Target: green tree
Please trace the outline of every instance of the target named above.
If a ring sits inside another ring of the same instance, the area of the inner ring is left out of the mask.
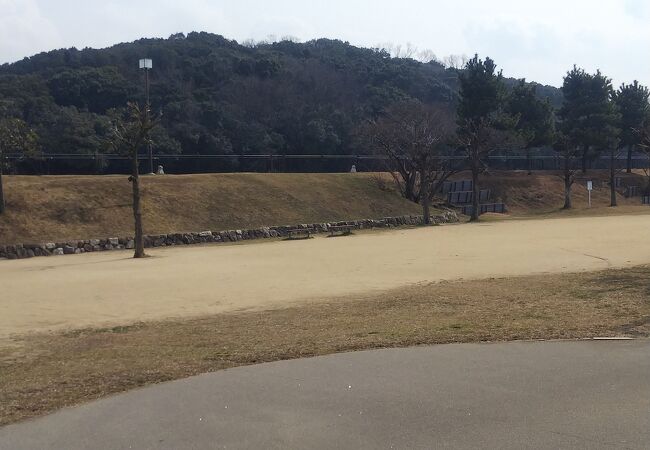
[[[148,111],[133,103],[129,103],[126,111],[121,114],[115,113],[113,119],[113,132],[110,144],[117,152],[129,156],[131,160],[131,175],[128,180],[132,183],[132,206],[134,218],[135,237],[134,241],[135,247],[134,258],[145,258],[141,202],[138,155],[150,141],[151,130],[156,126],[157,119],[152,119]]]
[[[3,185],[3,168],[7,154],[16,154],[28,156],[33,156],[37,150],[37,137],[35,132],[21,119],[14,117],[2,115],[0,110],[0,214],[4,213],[5,209],[5,201]]]
[[[622,84],[615,93],[614,99],[621,115],[621,128],[620,145],[627,149],[627,161],[626,168],[628,173],[631,173],[632,167],[632,156],[634,151],[641,143],[641,139],[639,131],[643,126],[645,120],[650,110],[649,100],[650,96],[650,92],[648,88],[640,84],[636,80],[631,84]]]
[[[614,95],[611,80],[598,71],[594,74],[590,74],[575,66],[565,75],[562,91],[564,95],[564,101],[559,113],[564,133],[570,142],[580,147],[583,173],[587,170],[587,162],[596,158],[612,144],[611,137],[615,130],[619,116],[612,100]]]
[[[518,117],[516,131],[519,135],[526,154],[528,175],[531,175],[531,152],[533,148],[552,144],[554,133],[554,115],[553,108],[550,103],[549,99],[542,100],[537,95],[537,85],[527,83],[523,78],[514,86],[507,99],[505,109],[507,113],[514,117]]]
[[[477,221],[480,213],[479,198],[480,191],[479,182],[479,175],[487,164],[487,157],[504,144],[504,113],[503,109],[506,92],[501,71],[496,71],[496,65],[492,59],[488,58],[484,61],[475,55],[465,66],[459,76],[460,86],[457,114],[459,144],[472,173],[473,188],[471,221]]]

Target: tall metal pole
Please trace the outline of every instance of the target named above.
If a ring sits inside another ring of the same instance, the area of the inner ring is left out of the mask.
[[[141,59],[139,62],[139,67],[145,71],[145,112],[147,121],[151,120],[150,119],[150,110],[149,81],[149,70],[152,69],[152,59]],[[151,142],[149,140],[148,144],[148,154],[149,162],[150,174],[154,174],[153,153]]]
[[[145,74],[146,96],[146,109],[147,121],[151,120],[150,119],[149,115],[150,113],[150,108],[149,85],[149,74],[148,76],[149,69],[145,67]],[[148,154],[149,158],[150,174],[154,174],[153,152],[151,140],[149,138],[148,143]]]

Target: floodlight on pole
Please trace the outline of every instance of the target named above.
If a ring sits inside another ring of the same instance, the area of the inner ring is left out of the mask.
[[[145,108],[145,112],[148,118],[150,111],[149,88],[149,76],[148,72],[152,69],[152,59],[145,58],[139,60],[139,68],[144,69],[145,73],[145,95],[146,101]],[[149,140],[148,147],[148,153],[150,169],[150,174],[154,174],[153,155],[151,143]]]

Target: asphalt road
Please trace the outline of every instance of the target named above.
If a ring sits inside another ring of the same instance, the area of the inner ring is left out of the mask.
[[[16,425],[0,428],[0,448],[4,450],[37,449],[139,449],[288,448],[292,449],[517,448],[650,448],[650,341],[639,340],[486,344],[459,344],[351,353],[232,369],[141,389]]]

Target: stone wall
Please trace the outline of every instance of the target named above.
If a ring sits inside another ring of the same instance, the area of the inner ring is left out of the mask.
[[[245,240],[275,238],[288,236],[290,230],[301,228],[308,228],[317,233],[324,233],[329,231],[329,227],[345,225],[360,229],[385,228],[419,225],[423,225],[423,216],[414,216],[405,216],[326,223],[291,225],[238,230],[218,231],[207,231],[187,233],[177,233],[154,235],[146,235],[144,238],[145,248],[156,247],[210,243],[235,242]],[[134,248],[134,241],[132,237],[113,237],[102,239],[75,240],[64,242],[52,242],[40,244],[18,244],[4,246],[0,245],[0,258],[15,259],[29,258],[37,256],[47,256],[73,254]],[[455,211],[446,211],[440,215],[432,216],[432,223],[438,224],[458,222],[458,217]]]

